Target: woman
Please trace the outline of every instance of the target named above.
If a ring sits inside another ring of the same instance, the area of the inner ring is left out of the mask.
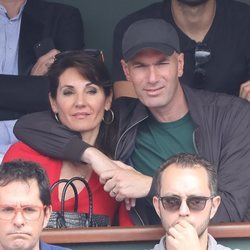
[[[50,86],[49,99],[54,118],[60,123],[72,131],[75,131],[77,135],[80,134],[82,139],[87,143],[85,147],[94,146],[107,155],[111,156],[112,152],[112,139],[108,134],[114,134],[111,127],[114,119],[113,112],[110,108],[112,101],[112,85],[110,81],[108,72],[103,62],[83,52],[76,51],[66,52],[57,55],[55,61],[51,66],[48,72],[48,77],[50,81]],[[98,173],[100,173],[101,169],[93,169],[91,164],[82,162],[64,161],[44,156],[23,143],[19,142],[10,147],[3,160],[4,162],[19,158],[25,160],[31,160],[40,163],[47,171],[51,185],[60,179],[69,179],[76,176],[84,177],[88,182],[93,194],[94,214],[109,216],[110,225],[114,222],[114,217],[120,205],[117,201],[109,196],[104,190],[99,181]],[[80,181],[75,181],[75,185],[79,194],[79,212],[88,212],[88,198],[86,189]],[[53,210],[60,210],[60,198],[64,184],[60,184],[58,189],[55,189],[52,193],[52,202]],[[72,211],[74,206],[74,193],[72,189],[68,189],[66,194],[65,211]],[[125,209],[121,209],[123,215],[119,224],[126,225],[130,225],[130,219]],[[107,157],[107,162],[110,162]],[[108,164],[112,167],[111,163]]]

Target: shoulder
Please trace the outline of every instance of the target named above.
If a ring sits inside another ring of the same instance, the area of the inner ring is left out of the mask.
[[[129,25],[138,20],[146,18],[153,18],[160,17],[162,12],[163,1],[158,3],[155,3],[145,7],[141,9],[126,16],[118,22],[115,28],[115,32],[117,32],[120,30],[121,30],[125,31]]]
[[[250,5],[246,3],[242,2],[244,1],[228,0],[217,0],[217,4],[221,5],[221,6],[225,7],[225,9],[232,11],[241,11],[245,12],[246,11],[250,11]]]
[[[217,244],[217,242],[210,234],[208,237],[208,250],[230,250],[232,249],[219,244]]]
[[[42,241],[40,241],[40,250],[71,250],[68,248],[66,248],[58,246],[47,244]]]
[[[245,100],[235,96],[227,94],[215,92],[208,91],[206,90],[195,89],[182,85],[184,92],[190,106],[193,102],[196,106],[198,101],[200,107],[210,105],[208,106],[226,107],[230,108],[229,107],[248,109],[250,108],[250,104]]]
[[[28,0],[28,1],[24,9],[24,10],[26,13],[30,13],[30,15],[39,15],[37,16],[46,15],[44,14],[49,15],[58,16],[62,14],[66,15],[74,13],[79,13],[80,15],[80,11],[75,7],[68,5],[60,3],[54,2],[49,2],[38,0]]]
[[[120,97],[114,100],[113,107],[114,105],[115,109],[119,109],[125,107],[131,108],[135,106],[139,103],[139,100],[136,98],[131,97],[127,97],[123,96],[125,97]]]
[[[24,121],[31,122],[35,120],[38,120],[40,122],[46,121],[46,122],[50,121],[48,122],[55,122],[55,117],[54,119],[53,115],[51,111],[41,111],[39,112],[29,113],[24,115],[18,119],[16,124],[17,124],[21,121]]]
[[[240,1],[230,0],[217,0],[218,10],[223,16],[227,21],[232,21],[232,23],[234,23],[238,24],[238,21],[242,22],[246,20],[250,20],[250,5],[246,3]],[[249,27],[249,23],[240,23],[244,26],[245,26]]]
[[[70,5],[65,4],[57,2],[52,2],[37,0],[28,0],[26,5],[25,8],[31,8],[29,9],[35,8],[39,8],[37,7],[44,9],[48,8],[48,9],[71,10],[76,10],[77,8]]]
[[[136,113],[140,114],[145,113],[145,106],[138,100],[140,99],[129,97],[120,97],[116,99],[113,104],[113,109],[115,113],[115,116],[122,117],[124,117],[125,120],[131,118],[132,114],[132,113]]]
[[[27,145],[21,142],[18,142],[12,145],[11,146],[8,151],[7,150],[6,156],[8,156],[8,158],[13,158],[13,160],[18,158],[23,154],[34,155],[35,155],[39,154]]]
[[[51,166],[52,163],[55,163],[57,165],[59,161],[57,161],[51,158],[45,156],[32,149],[32,148],[22,142],[18,142],[10,146],[3,159],[3,163],[4,162],[15,160],[20,160],[33,161],[38,163],[42,165],[43,166]]]
[[[183,87],[185,95],[188,105],[191,116],[195,123],[200,124],[202,120],[217,121],[221,121],[224,125],[230,123],[232,128],[238,126],[238,129],[242,128],[243,130],[250,127],[250,118],[249,113],[250,107],[250,103],[238,97],[226,94],[194,89],[185,86]]]
[[[152,250],[165,250],[166,249],[165,246],[165,237],[162,237],[158,245],[157,243]]]

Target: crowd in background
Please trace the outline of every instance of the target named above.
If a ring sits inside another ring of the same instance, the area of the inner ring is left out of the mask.
[[[218,181],[218,200],[217,191],[213,194],[185,193],[187,207],[191,212],[179,217],[188,219],[193,210],[191,196],[212,197],[214,212],[208,216],[212,223],[250,221],[250,115],[250,6],[234,0],[164,0],[145,7],[121,19],[114,28],[112,71],[108,71],[100,48],[85,48],[84,19],[77,8],[67,5],[40,0],[0,1],[0,159],[5,163],[18,159],[37,162],[46,171],[50,185],[61,179],[81,177],[88,181],[93,195],[93,213],[106,220],[106,225],[139,225],[164,224],[161,207],[168,211],[171,202],[179,202],[177,210],[182,210],[182,190],[164,192],[164,200],[157,189],[154,176],[168,158],[183,153],[196,157],[202,157],[213,165]],[[80,181],[75,181],[76,192],[72,189],[66,194],[65,210],[73,211],[75,192],[79,195],[79,212],[88,213],[88,192]],[[52,210],[60,211],[64,184],[60,184],[51,195]],[[173,242],[167,237],[162,240],[171,250]],[[211,238],[204,242],[198,234],[201,245],[214,244]],[[184,223],[183,227],[195,235],[192,227]],[[207,205],[209,199],[194,200]],[[187,219],[199,235],[199,230]],[[200,161],[194,164],[202,165]]]

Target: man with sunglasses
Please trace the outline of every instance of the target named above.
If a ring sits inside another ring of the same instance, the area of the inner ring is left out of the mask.
[[[0,165],[0,246],[0,250],[68,250],[64,248],[47,244],[39,240],[42,231],[46,226],[50,217],[52,209],[51,205],[50,188],[47,176],[44,170],[39,166],[36,163],[24,161],[13,161]]]
[[[170,23],[176,28],[180,41],[181,50],[185,55],[185,62],[184,73],[181,79],[182,83],[196,88],[235,95],[250,101],[250,51],[249,47],[250,41],[250,7],[248,4],[233,0],[162,0],[137,11],[123,18],[116,26],[113,37],[113,52],[112,73],[115,81],[114,88],[116,97],[123,96],[137,96],[133,88],[133,84],[125,79],[120,62],[122,58],[122,37],[129,26],[134,22],[142,19],[151,18],[160,18]],[[198,55],[197,50],[203,52]]]
[[[203,158],[197,155],[181,153],[170,157],[158,170],[154,178],[154,185],[156,194],[153,198],[154,207],[167,234],[161,239],[160,243],[155,246],[153,250],[173,250],[171,249],[180,250],[231,250],[228,248],[217,244],[216,240],[208,233],[208,225],[210,220],[215,214],[221,202],[221,198],[217,194],[217,175],[215,167]]]
[[[218,94],[202,90],[192,89],[185,85],[181,85],[179,79],[183,75],[184,55],[180,51],[179,38],[173,26],[161,19],[145,19],[133,23],[126,32],[123,39],[123,55],[122,66],[127,79],[132,82],[139,98],[117,98],[112,108],[115,114],[115,124],[118,128],[118,135],[112,134],[109,139],[118,139],[111,145],[114,145],[115,158],[135,167],[131,168],[124,166],[108,169],[109,164],[106,159],[95,152],[95,147],[90,147],[83,142],[81,137],[70,131],[60,124],[48,113],[41,113],[23,116],[17,123],[15,130],[17,137],[38,151],[55,158],[87,162],[101,169],[100,178],[105,185],[104,189],[119,201],[129,198],[137,198],[135,208],[130,212],[138,220],[134,223],[149,224],[156,224],[160,221],[153,208],[152,200],[149,193],[154,173],[165,160],[172,155],[180,152],[197,153],[201,155],[217,166],[219,189],[219,193],[222,198],[222,202],[212,222],[231,222],[250,220],[249,208],[250,204],[249,196],[250,188],[250,135],[250,118],[249,114],[250,104],[242,99],[230,95]]]

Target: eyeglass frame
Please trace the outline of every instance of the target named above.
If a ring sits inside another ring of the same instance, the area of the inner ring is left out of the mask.
[[[187,202],[186,203],[186,205],[190,211],[191,212],[199,212],[205,209],[206,205],[208,200],[211,200],[216,196],[212,195],[208,197],[206,196],[197,196],[193,195],[189,196],[185,199],[184,199],[179,196],[175,195],[171,195],[163,196],[157,195],[157,197],[159,201],[162,205],[165,211],[171,212],[175,212],[179,211],[179,210],[181,206],[183,201]],[[166,204],[164,204],[164,199],[166,199],[167,198],[174,198],[179,201],[179,203],[177,207],[173,209],[169,208],[166,207]],[[204,201],[204,203],[203,207],[195,209],[191,207],[190,206],[190,200],[192,200],[193,199],[199,199]]]
[[[0,220],[4,220],[9,221],[13,220],[17,215],[18,211],[19,212],[21,213],[23,218],[28,221],[34,221],[39,219],[41,215],[42,210],[46,210],[48,206],[46,205],[40,206],[32,205],[28,205],[17,207],[19,206],[4,205],[0,205]],[[25,215],[24,210],[26,208],[33,208],[39,209],[39,215],[35,218],[31,219],[26,217],[28,215]],[[14,209],[10,212],[14,213],[11,216],[13,217],[6,218],[7,212],[6,213],[4,218],[2,217],[1,216],[1,209],[3,208],[10,208]]]

